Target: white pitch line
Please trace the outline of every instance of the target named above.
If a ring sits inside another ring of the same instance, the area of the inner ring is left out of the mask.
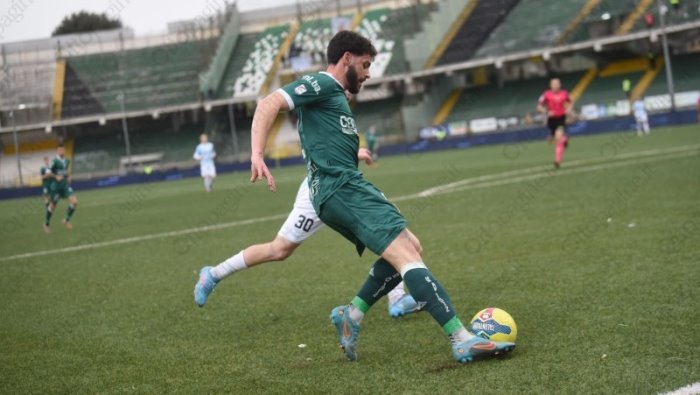
[[[279,214],[271,216],[245,220],[230,222],[175,231],[146,235],[94,243],[85,244],[71,247],[27,253],[0,258],[0,262],[57,254],[84,250],[129,243],[184,235],[215,230],[258,223],[272,220],[276,220],[286,218],[287,214]]]
[[[611,163],[605,163],[595,166],[580,167],[556,172],[544,171],[550,167],[538,166],[524,169],[471,178],[448,184],[451,188],[434,187],[415,194],[405,195],[390,199],[395,202],[419,199],[431,196],[516,183],[547,177],[553,175],[557,176],[619,167],[642,163],[659,161],[697,155],[697,152],[692,151],[700,146],[687,147],[662,150],[645,151],[637,153],[643,159],[618,161]],[[230,222],[161,233],[125,238],[56,249],[19,254],[0,258],[1,262],[86,250],[156,239],[179,236],[259,223],[286,218],[288,214],[278,214],[265,217]],[[537,170],[541,172],[520,177],[512,177],[513,175],[522,174],[526,171],[532,172]],[[585,166],[584,160],[569,163],[580,166]],[[679,154],[658,156],[659,153],[667,154],[671,152],[682,152]],[[633,158],[632,154],[626,154],[624,158]],[[509,174],[509,178],[503,178],[505,174]],[[489,181],[491,182],[476,183],[482,181]]]
[[[663,393],[659,393],[659,395],[696,395],[700,394],[700,382],[696,382],[669,392]]]
[[[394,202],[398,202],[469,190],[505,185],[554,176],[558,176],[620,167],[637,164],[698,155],[696,149],[700,149],[700,146],[686,147],[682,149],[664,150],[656,150],[640,152],[640,158],[603,163],[596,165],[591,165],[601,160],[591,160],[587,162],[583,160],[567,163],[565,169],[559,170],[554,170],[549,166],[538,166],[525,169],[470,178],[424,190],[420,192],[389,199]],[[510,177],[505,178],[500,175],[509,173]],[[528,174],[518,177],[512,177],[519,174]],[[577,167],[571,169],[572,164]],[[677,152],[670,155],[669,152]],[[631,158],[627,154],[625,158]]]
[[[491,181],[497,179],[508,178],[525,174],[529,175],[536,171],[545,171],[550,172],[554,170],[549,166],[538,166],[522,169],[475,177],[441,185],[422,191],[417,195],[425,196],[429,196],[440,192],[444,190],[450,190],[465,185],[475,184],[484,181]],[[597,158],[577,160],[566,162],[566,168],[585,166],[592,164],[603,163],[610,163],[611,160],[616,161],[632,158],[638,158],[663,154],[669,154],[675,152],[693,151],[700,148],[700,144],[691,146],[670,148],[671,149],[657,149],[617,155],[613,158]]]
[[[581,167],[564,171],[549,172],[539,173],[527,176],[513,178],[500,180],[496,180],[491,182],[454,188],[447,190],[437,192],[431,195],[438,195],[476,189],[505,185],[544,178],[551,176],[559,176],[610,169],[644,163],[653,163],[665,160],[669,160],[687,157],[698,156],[697,152],[685,152],[675,154],[643,158],[645,159],[630,160],[585,167]]]

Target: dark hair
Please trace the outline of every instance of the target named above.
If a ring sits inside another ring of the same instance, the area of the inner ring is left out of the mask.
[[[347,52],[357,56],[360,56],[368,54],[373,58],[377,55],[377,51],[370,40],[355,32],[344,30],[337,33],[330,41],[327,48],[327,59],[328,63],[333,65],[338,63],[342,56]]]

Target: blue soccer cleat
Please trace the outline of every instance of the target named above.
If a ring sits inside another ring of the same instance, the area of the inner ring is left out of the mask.
[[[360,325],[351,319],[349,315],[349,305],[339,306],[333,309],[330,316],[331,322],[335,327],[339,340],[339,345],[343,350],[347,358],[352,361],[356,361],[357,359],[356,347],[360,329]]]
[[[392,304],[388,307],[389,315],[394,318],[402,317],[403,316],[420,311],[422,306],[417,303],[413,297],[409,294],[406,294],[399,299],[399,300]]]
[[[452,346],[453,355],[456,360],[461,363],[465,363],[470,362],[476,359],[501,355],[511,351],[515,348],[515,344],[510,342],[496,342],[482,338],[478,336],[476,336],[465,342],[458,344]]]
[[[194,298],[195,302],[198,307],[203,307],[206,302],[208,297],[214,289],[217,284],[220,281],[214,277],[209,271],[213,268],[210,266],[205,266],[200,270],[199,279],[194,289]]]

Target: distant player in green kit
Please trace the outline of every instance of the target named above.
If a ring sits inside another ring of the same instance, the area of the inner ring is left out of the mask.
[[[372,158],[374,161],[378,160],[378,152],[377,154],[378,146],[378,137],[376,133],[376,128],[373,124],[369,129],[365,136],[366,143],[367,145],[367,149],[371,152]]]
[[[61,144],[57,149],[57,156],[51,162],[49,168],[48,177],[52,179],[50,191],[50,199],[46,209],[46,220],[44,224],[44,231],[50,234],[50,221],[57,204],[60,198],[68,199],[69,205],[65,216],[63,220],[63,225],[68,229],[72,229],[71,218],[75,211],[77,206],[78,200],[74,194],[70,184],[70,177],[69,173],[70,163],[70,159],[65,157],[65,149]]]
[[[53,179],[50,175],[50,163],[48,157],[43,157],[44,165],[40,169],[40,173],[42,180],[42,193],[45,205],[48,206],[50,199],[50,190]]]
[[[357,94],[363,82],[369,78],[369,68],[377,52],[371,42],[359,34],[342,30],[332,38],[327,49],[327,71],[308,75],[272,93],[258,103],[252,125],[251,182],[265,178],[270,190],[276,190],[275,181],[264,161],[264,149],[273,123],[279,111],[295,110],[298,117],[298,127],[308,174],[309,193],[315,210],[323,222],[353,243],[360,254],[367,248],[381,256],[370,269],[368,278],[348,305],[338,306],[332,310],[330,317],[347,358],[353,361],[357,359],[356,349],[361,323],[365,314],[382,297],[403,280],[416,302],[436,320],[451,342],[454,358],[463,364],[476,358],[496,355],[511,351],[516,345],[506,342],[495,342],[478,337],[468,331],[458,317],[447,293],[423,262],[419,240],[408,230],[406,220],[380,190],[364,179],[358,167],[359,136],[344,91]]]

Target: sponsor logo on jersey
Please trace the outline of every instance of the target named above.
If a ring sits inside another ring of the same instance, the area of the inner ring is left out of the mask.
[[[358,134],[355,123],[353,117],[349,116],[341,115],[339,121],[340,122],[341,130],[344,134],[353,135],[358,135]]]
[[[302,79],[310,84],[316,94],[318,95],[321,90],[321,88],[317,80],[313,77],[309,75],[306,75],[302,77]]]
[[[298,85],[294,90],[294,92],[298,95],[303,95],[307,90],[305,86],[303,85]]]

